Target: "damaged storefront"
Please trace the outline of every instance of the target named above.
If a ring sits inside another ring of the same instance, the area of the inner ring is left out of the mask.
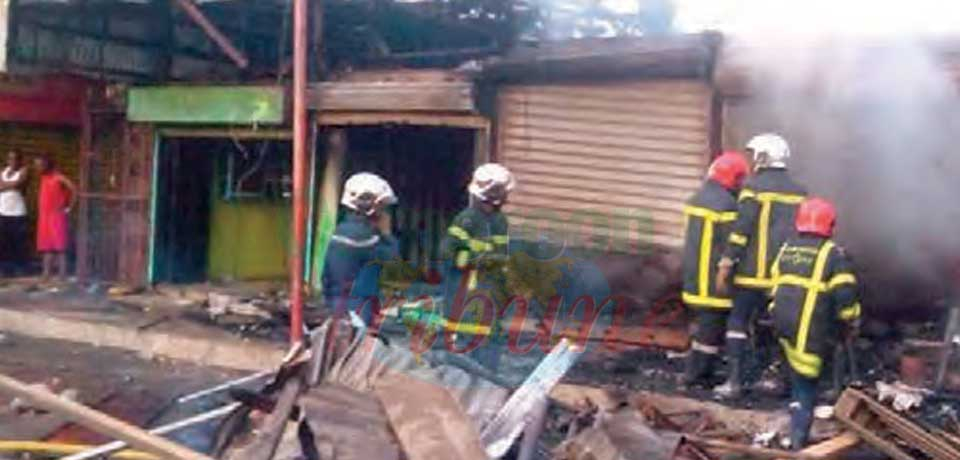
[[[568,254],[584,254],[603,274],[613,294],[629,296],[633,306],[649,312],[654,304],[680,306],[670,299],[680,268],[678,253],[683,241],[683,205],[700,183],[708,163],[719,148],[718,109],[710,79],[717,36],[696,34],[644,39],[595,39],[547,44],[535,49],[519,49],[484,68],[484,78],[497,85],[494,158],[515,172],[519,186],[506,208],[520,239],[545,239]]]
[[[342,179],[358,172],[373,172],[387,179],[399,197],[399,203],[391,211],[391,225],[400,247],[401,259],[418,272],[417,279],[436,284],[440,275],[441,241],[454,215],[466,205],[466,187],[474,166],[487,159],[490,132],[489,121],[479,113],[475,99],[474,82],[467,76],[456,72],[439,70],[412,70],[408,71],[358,71],[313,87],[312,99],[315,105],[319,134],[327,139],[322,145],[337,147],[327,152],[319,201],[322,211],[318,215],[313,283],[318,286],[326,240],[332,232],[332,216]],[[332,138],[339,136],[340,142],[331,142]]]
[[[283,128],[284,90],[278,86],[224,87],[177,87],[133,88],[129,92],[127,117],[132,122],[151,124],[155,139],[151,197],[152,229],[150,244],[149,279],[156,283],[192,283],[210,280],[283,280],[287,272],[289,248],[290,180],[290,131]]]

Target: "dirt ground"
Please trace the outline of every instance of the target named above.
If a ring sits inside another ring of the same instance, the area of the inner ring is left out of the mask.
[[[139,426],[152,426],[171,419],[177,419],[215,407],[224,401],[222,395],[182,406],[174,404],[176,398],[243,375],[235,371],[198,366],[188,363],[171,361],[159,358],[145,359],[132,352],[75,343],[32,338],[4,332],[0,341],[0,372],[31,384],[44,384],[58,391],[75,391],[81,402]],[[85,444],[102,443],[110,439],[69,424],[54,415],[14,409],[11,396],[0,394],[0,440],[49,440]],[[195,430],[191,433],[183,433],[179,440],[199,449],[206,449],[207,438]],[[213,427],[200,427],[208,431]]]

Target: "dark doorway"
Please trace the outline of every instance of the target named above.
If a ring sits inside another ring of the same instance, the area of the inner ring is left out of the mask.
[[[154,282],[183,283],[206,281],[209,236],[209,220],[216,154],[216,147],[212,141],[200,140],[163,139],[158,157],[158,178],[156,193],[155,263]]]
[[[381,125],[366,127],[354,127],[348,130],[348,150],[345,177],[363,170],[379,174],[390,182],[399,199],[397,206],[391,208],[393,231],[398,240],[402,258],[416,266],[425,274],[436,269],[441,258],[441,242],[453,217],[467,205],[466,189],[473,170],[476,130],[445,127]]]

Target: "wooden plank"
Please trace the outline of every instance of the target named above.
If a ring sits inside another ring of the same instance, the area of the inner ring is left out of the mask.
[[[956,449],[947,442],[939,438],[898,414],[859,390],[847,389],[836,405],[836,417],[850,429],[855,432],[866,442],[897,460],[910,460],[914,457],[905,452],[893,441],[877,435],[877,425],[885,425],[888,430],[901,440],[937,460],[952,460],[960,458],[960,450]]]
[[[571,410],[581,410],[593,406],[605,411],[609,411],[614,409],[625,403],[627,399],[624,395],[619,395],[609,390],[598,387],[560,383],[552,388],[549,395],[551,399],[562,406]]]
[[[392,124],[426,126],[439,126],[472,129],[486,129],[489,125],[489,121],[484,117],[477,115],[449,114],[432,114],[396,111],[392,112],[321,112],[318,117],[318,124],[325,126],[376,125],[387,124]]]
[[[763,448],[717,439],[711,439],[688,435],[684,437],[697,445],[710,449],[714,449],[726,452],[745,454],[750,458],[763,459],[807,460],[819,460],[819,457],[803,452],[793,452],[774,449]]]
[[[631,346],[648,347],[654,347],[662,349],[677,350],[685,350],[689,348],[690,338],[689,333],[685,330],[661,327],[624,326],[614,331],[605,342],[612,344],[622,344]]]
[[[293,376],[284,384],[273,410],[266,419],[258,431],[257,435],[251,443],[236,451],[231,453],[228,460],[267,460],[272,459],[281,440],[291,413],[303,387],[303,380],[297,376]]]
[[[255,139],[292,140],[292,131],[285,129],[203,129],[177,128],[163,128],[159,130],[160,135],[167,137],[190,138],[214,138],[237,139]]]
[[[441,83],[446,82],[465,82],[469,81],[467,75],[453,71],[442,69],[396,69],[378,70],[375,69],[371,70],[360,70],[343,73],[334,76],[333,80],[339,82],[364,82],[373,83],[396,82],[424,83],[431,82]]]
[[[8,376],[0,375],[0,391],[25,399],[37,407],[60,414],[75,423],[121,440],[134,447],[164,458],[173,458],[185,460],[212,460],[211,458],[122,421],[72,401],[62,398],[43,389],[34,388]]]
[[[861,437],[855,433],[850,431],[846,431],[838,436],[806,448],[800,451],[825,460],[830,460],[839,458],[846,452],[860,444],[862,441]]]
[[[314,85],[308,92],[308,103],[312,109],[324,111],[346,111],[355,112],[378,111],[393,111],[400,107],[405,111],[420,112],[472,112],[476,109],[473,99],[473,84],[468,82],[398,83],[400,82],[384,83],[331,82]]]

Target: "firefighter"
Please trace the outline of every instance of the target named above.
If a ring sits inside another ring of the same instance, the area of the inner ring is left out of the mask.
[[[347,213],[335,229],[330,241],[322,276],[323,290],[326,306],[335,308],[336,315],[345,315],[347,308],[356,311],[362,308],[361,317],[367,325],[372,325],[380,292],[379,278],[381,262],[398,260],[399,256],[398,244],[387,226],[384,212],[387,207],[396,203],[397,199],[389,183],[378,175],[362,171],[351,176],[345,183],[341,203]]]
[[[447,306],[447,315],[454,327],[471,324],[491,327],[485,334],[487,339],[476,351],[474,358],[495,371],[499,363],[499,352],[491,343],[498,332],[496,317],[506,301],[505,283],[503,273],[508,252],[508,221],[501,209],[515,185],[515,179],[508,169],[498,163],[490,163],[479,166],[475,171],[468,189],[470,204],[454,218],[445,238],[444,247],[450,261],[450,268],[447,272],[445,299]],[[485,318],[490,312],[471,313],[462,311],[464,307],[476,307],[476,305],[463,305],[479,287],[485,290],[483,298],[492,302],[494,318]],[[468,343],[477,336],[459,328],[458,336]]]
[[[749,165],[741,153],[730,151],[722,154],[715,159],[708,170],[707,179],[701,188],[688,202],[684,209],[686,228],[686,239],[683,264],[683,287],[682,298],[686,306],[696,313],[697,326],[686,363],[683,381],[684,386],[689,387],[709,378],[723,342],[728,314],[733,305],[730,296],[718,294],[714,285],[716,268],[731,228],[737,217],[737,195],[749,170]]]
[[[806,445],[812,421],[818,383],[826,357],[831,356],[838,336],[856,337],[861,309],[858,299],[857,283],[850,261],[842,249],[831,240],[836,217],[835,209],[831,203],[819,198],[809,198],[800,205],[796,217],[796,234],[783,245],[773,267],[774,284],[771,308],[776,334],[790,368],[792,397],[789,407],[791,415],[790,442],[792,448],[801,449]]]
[[[775,134],[762,134],[750,139],[746,149],[753,157],[755,175],[747,180],[738,198],[738,217],[729,236],[723,256],[719,262],[716,281],[718,292],[728,294],[730,279],[733,273],[733,307],[728,318],[726,336],[726,351],[728,359],[728,378],[726,383],[715,389],[719,397],[736,399],[741,396],[749,334],[753,318],[764,310],[772,283],[770,269],[777,250],[792,232],[796,208],[806,195],[806,190],[792,179],[787,170],[787,162],[790,156],[789,146],[783,138]]]

